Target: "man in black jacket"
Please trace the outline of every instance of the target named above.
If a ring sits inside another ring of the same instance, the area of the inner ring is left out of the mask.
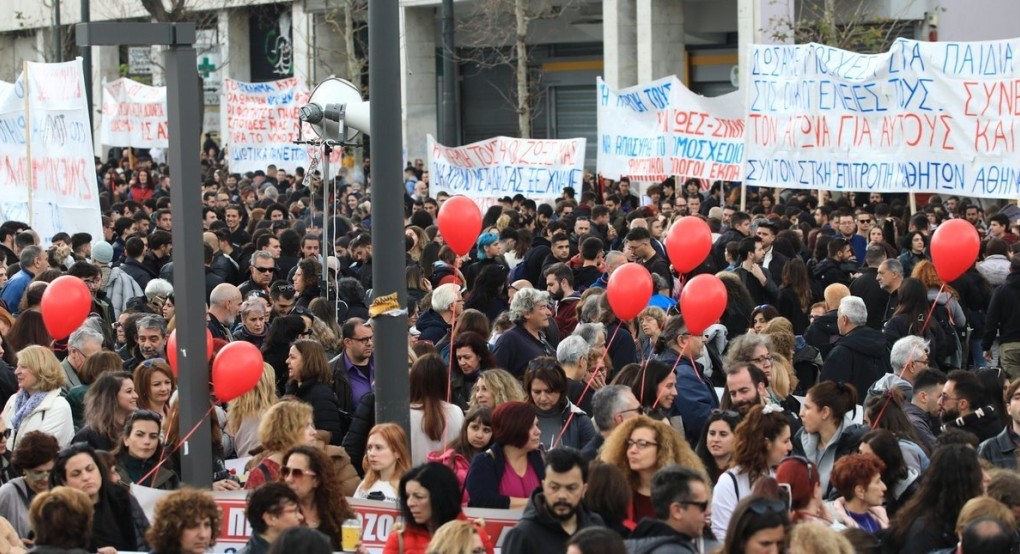
[[[550,450],[546,455],[545,475],[540,488],[535,489],[519,522],[506,534],[502,549],[503,554],[530,554],[546,552],[566,552],[566,542],[577,532],[588,527],[605,525],[599,515],[589,511],[584,503],[588,466],[577,449],[563,447]]]
[[[883,289],[878,279],[878,269],[887,256],[884,246],[873,244],[868,246],[864,257],[866,265],[861,271],[860,275],[852,281],[849,287],[852,295],[862,298],[867,309],[868,315],[867,326],[874,329],[881,331],[883,327],[885,312],[890,297],[889,293]]]
[[[837,283],[849,285],[851,281],[851,276],[848,270],[851,267],[857,267],[851,261],[854,255],[852,246],[844,238],[836,237],[829,241],[827,248],[828,256],[815,266],[812,275],[822,288]]]
[[[655,519],[643,517],[626,542],[628,552],[646,554],[693,554],[699,552],[693,541],[703,533],[706,510],[710,503],[708,486],[703,475],[692,469],[676,465],[669,465],[655,473],[651,483],[651,501],[655,514]]]
[[[942,429],[958,428],[975,434],[980,441],[985,441],[1002,432],[1003,428],[1000,416],[992,405],[984,405],[986,393],[976,374],[964,370],[953,370],[947,374],[947,381],[938,400],[938,404],[943,425]]]
[[[826,359],[840,335],[837,324],[837,310],[842,299],[850,295],[849,287],[842,284],[833,284],[825,288],[824,295],[826,313],[814,319],[804,334],[804,338],[808,344],[818,349],[821,355],[822,359]]]
[[[725,258],[726,245],[730,242],[737,242],[750,235],[750,215],[744,212],[736,212],[731,215],[729,229],[719,237],[712,247],[711,256],[714,266],[717,271],[725,269],[728,265]]]
[[[837,316],[837,324],[842,337],[834,346],[825,361],[819,376],[819,382],[828,380],[853,384],[857,391],[868,391],[874,382],[890,371],[889,353],[884,336],[881,332],[866,326],[867,320],[867,309],[862,299],[854,296],[847,296],[840,301]]]
[[[1016,470],[1018,463],[1016,450],[1020,439],[1020,380],[1016,380],[1008,387],[1006,397],[1006,409],[1010,417],[1010,425],[1006,426],[999,434],[992,438],[986,440],[979,445],[978,452],[980,457],[985,459],[998,467],[1010,470]]]
[[[1010,272],[1005,281],[993,294],[986,317],[982,347],[985,359],[990,361],[992,357],[992,346],[998,334],[1000,366],[1008,372],[1011,379],[1020,378],[1020,293],[1020,256],[1014,256],[1010,266]]]

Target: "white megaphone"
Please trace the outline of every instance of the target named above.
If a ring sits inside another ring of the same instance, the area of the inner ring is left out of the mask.
[[[316,135],[326,140],[343,140],[347,142],[353,141],[361,131],[368,135],[370,131],[370,119],[369,102],[363,101],[359,89],[348,81],[337,78],[329,78],[316,86],[312,93],[308,104],[300,108],[299,115],[300,119],[310,124]],[[346,138],[341,138],[341,128],[345,130]]]

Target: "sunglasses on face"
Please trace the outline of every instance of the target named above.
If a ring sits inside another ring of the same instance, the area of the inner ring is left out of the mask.
[[[316,473],[311,471],[304,470],[299,468],[292,468],[285,466],[281,468],[281,476],[286,479],[287,478],[301,479],[307,476],[311,477],[316,475]]]
[[[783,501],[776,499],[757,499],[750,503],[748,507],[750,510],[759,515],[764,515],[770,513],[783,513],[787,511],[785,503]]]

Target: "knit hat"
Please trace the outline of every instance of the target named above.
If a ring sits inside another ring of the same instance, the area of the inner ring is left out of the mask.
[[[93,245],[92,252],[92,257],[94,261],[104,264],[108,264],[112,262],[113,258],[113,248],[107,241],[99,241]]]

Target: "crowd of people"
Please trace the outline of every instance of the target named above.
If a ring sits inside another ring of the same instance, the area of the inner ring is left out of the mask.
[[[435,220],[448,194],[430,191],[428,171],[418,159],[404,173],[407,345],[410,429],[377,419],[371,201],[396,201],[371,192],[371,160],[343,168],[335,198],[323,198],[319,175],[271,167],[243,175],[229,172],[218,146],[209,141],[201,164],[208,327],[217,350],[233,341],[249,341],[263,352],[262,378],[253,389],[227,403],[210,398],[213,491],[246,490],[251,536],[244,553],[366,550],[347,541],[344,523],[359,518],[348,498],[389,502],[403,517],[387,538],[384,553],[492,553],[497,542],[503,552],[638,553],[1018,552],[1020,500],[1020,254],[1010,208],[964,198],[931,196],[912,214],[905,196],[746,188],[738,183],[666,180],[643,187],[586,175],[583,186],[553,199],[506,197],[491,201],[473,251],[461,257],[445,244]],[[95,166],[103,211],[103,237],[80,233],[41,237],[22,221],[0,223],[0,536],[1,550],[204,552],[214,544],[223,524],[211,493],[182,485],[177,382],[165,349],[175,321],[169,173],[165,163],[127,151]],[[92,292],[92,314],[64,341],[49,336],[39,308],[47,285],[62,274],[81,278]],[[980,256],[959,279],[943,283],[929,253],[933,231],[950,219],[966,219],[982,237]],[[729,296],[722,318],[702,333],[692,333],[677,300],[686,281],[705,272],[719,277]],[[701,217],[712,231],[713,249],[691,273],[677,274],[664,247],[671,227],[682,217]],[[632,261],[651,273],[655,294],[635,319],[623,322],[614,312],[605,291],[614,271]],[[490,537],[483,523],[465,517],[464,507],[519,510],[520,521],[501,537]],[[166,491],[150,520],[130,492],[132,484]],[[226,469],[237,458],[248,460],[244,474]]]

